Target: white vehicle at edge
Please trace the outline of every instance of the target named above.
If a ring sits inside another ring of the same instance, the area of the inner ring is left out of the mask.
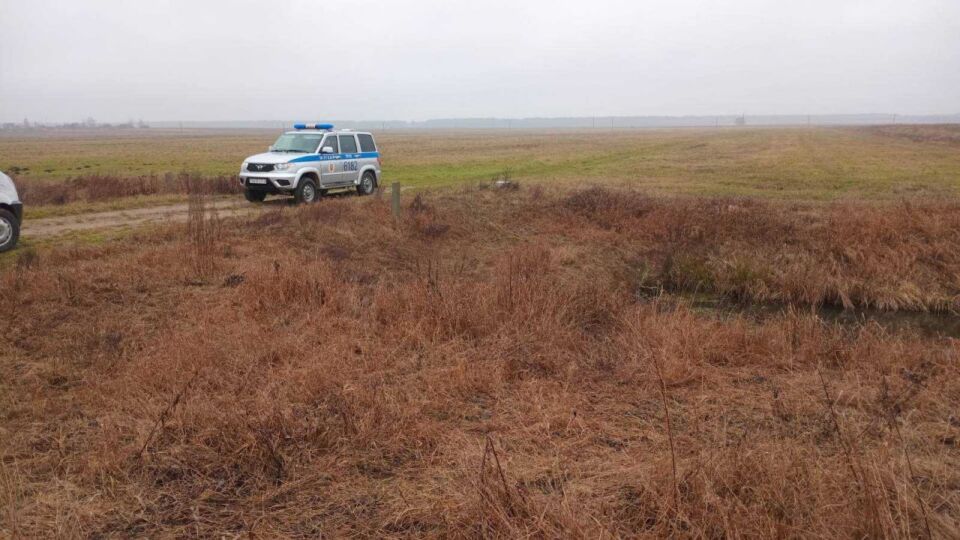
[[[23,207],[12,179],[0,171],[0,252],[4,252],[13,248],[18,241],[22,217]]]
[[[334,130],[333,124],[295,124],[295,130],[284,132],[270,148],[268,152],[251,156],[244,160],[239,176],[247,201],[262,202],[268,194],[280,194],[293,195],[298,202],[313,202],[328,190],[340,188],[355,188],[360,195],[369,195],[379,186],[381,171],[380,155],[372,134],[347,130]]]

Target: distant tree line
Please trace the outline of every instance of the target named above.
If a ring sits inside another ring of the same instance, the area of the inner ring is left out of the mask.
[[[20,123],[12,122],[8,122],[0,124],[0,130],[22,130],[47,129],[146,129],[151,127],[142,119],[135,121],[131,119],[123,123],[110,123],[98,122],[93,117],[89,117],[80,122],[55,123],[33,122],[26,118]]]

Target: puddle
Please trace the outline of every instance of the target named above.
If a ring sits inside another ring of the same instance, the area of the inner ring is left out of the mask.
[[[916,334],[936,338],[948,337],[960,339],[960,315],[949,313],[915,312],[907,311],[885,311],[869,309],[859,309],[847,310],[831,306],[817,307],[794,307],[795,312],[810,313],[829,323],[853,327],[874,323],[891,332]],[[685,300],[691,308],[697,311],[713,312],[723,316],[741,315],[758,321],[771,317],[783,315],[791,309],[789,305],[776,303],[746,304],[732,302],[717,296],[699,294],[695,295],[673,295],[678,298]]]

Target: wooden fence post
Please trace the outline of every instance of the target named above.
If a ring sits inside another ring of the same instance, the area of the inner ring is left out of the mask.
[[[400,216],[400,182],[392,182],[392,211],[395,219],[399,220]]]

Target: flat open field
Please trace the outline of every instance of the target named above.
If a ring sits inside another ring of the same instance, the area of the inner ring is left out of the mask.
[[[504,173],[521,180],[570,184],[603,183],[636,187],[655,193],[707,195],[739,195],[794,199],[894,199],[906,196],[953,197],[960,192],[960,126],[895,126],[866,128],[704,129],[537,132],[493,131],[451,132],[385,132],[376,134],[383,154],[386,179],[416,188],[487,181]],[[82,210],[116,197],[184,193],[183,184],[172,177],[181,174],[220,179],[218,191],[236,188],[229,182],[245,156],[265,150],[278,133],[269,131],[145,131],[69,132],[43,131],[28,137],[0,137],[0,169],[16,175],[36,216],[56,210],[36,207],[77,202]]]
[[[117,235],[97,238],[54,237],[0,257],[0,537],[537,537],[560,538],[678,537],[957,538],[960,528],[960,130],[953,127],[859,129],[679,130],[645,132],[380,134],[386,178],[420,188],[404,191],[401,216],[393,217],[387,197],[332,197],[302,208],[274,202],[233,213],[211,188],[244,157],[269,143],[256,134],[152,135],[146,138],[0,139],[0,166],[28,168],[17,179],[38,197],[56,194],[55,184],[87,186],[81,196],[47,203],[99,219],[90,208],[148,206],[188,199],[181,221],[141,222]],[[108,191],[62,167],[86,155],[112,189]],[[493,189],[488,180],[506,171],[520,183],[517,189]],[[186,157],[151,158],[146,146],[181,149]],[[61,142],[38,158],[26,150]],[[223,149],[222,166],[204,160]]]

